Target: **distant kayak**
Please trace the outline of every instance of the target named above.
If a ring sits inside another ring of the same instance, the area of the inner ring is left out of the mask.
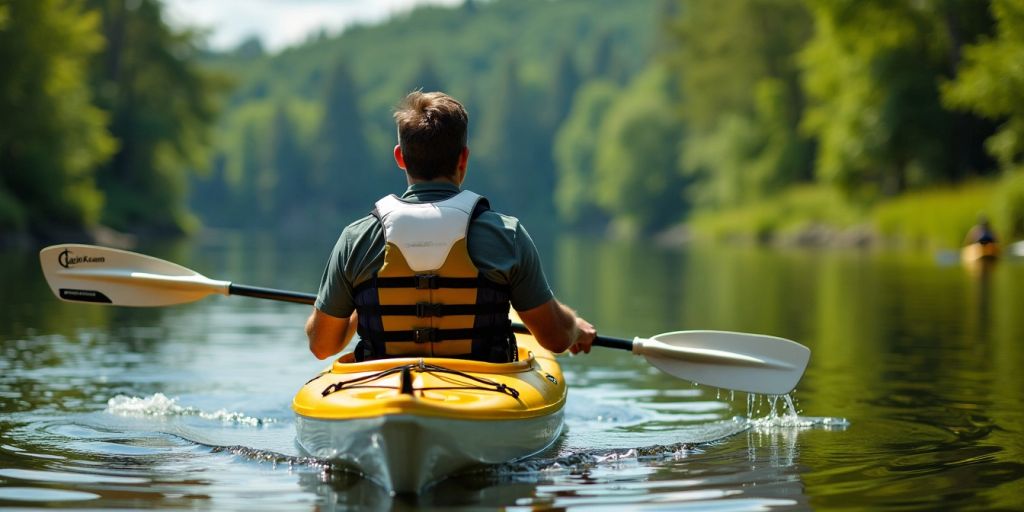
[[[532,336],[517,335],[519,361],[501,364],[444,358],[402,358],[357,362],[349,353],[300,389],[293,402],[298,443],[309,454],[351,468],[392,492],[418,492],[454,473],[480,464],[496,464],[525,458],[550,446],[562,432],[566,388],[561,371],[553,355],[541,347]]]
[[[970,262],[995,259],[1000,255],[1000,249],[997,243],[974,243],[961,248],[961,260],[965,262]]]

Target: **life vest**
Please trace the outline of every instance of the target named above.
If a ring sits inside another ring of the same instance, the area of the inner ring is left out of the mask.
[[[384,263],[373,277],[355,287],[353,291],[358,315],[357,331],[362,339],[354,352],[358,360],[398,357],[451,357],[496,362],[515,361],[517,350],[509,316],[509,287],[485,278],[472,261],[467,248],[468,227],[471,221],[488,208],[487,200],[472,192],[463,191],[443,201],[428,203],[409,203],[391,194],[378,201],[372,213],[383,227],[385,242]]]

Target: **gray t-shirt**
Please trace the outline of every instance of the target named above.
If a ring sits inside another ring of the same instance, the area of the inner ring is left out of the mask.
[[[469,228],[467,242],[470,258],[484,276],[499,284],[508,284],[510,288],[510,301],[513,308],[519,311],[531,309],[547,302],[554,296],[543,272],[538,252],[531,238],[516,218],[487,210],[472,221]],[[368,215],[347,226],[340,235],[324,270],[315,307],[324,313],[339,318],[348,318],[355,309],[353,294],[354,287],[371,278],[383,265],[385,248],[383,228],[375,217]],[[410,202],[436,202],[452,197],[460,191],[454,184],[430,182],[413,184],[400,198]]]

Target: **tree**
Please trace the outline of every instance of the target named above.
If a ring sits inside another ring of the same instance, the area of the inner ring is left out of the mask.
[[[274,177],[273,198],[271,202],[273,213],[287,217],[304,210],[305,200],[314,195],[314,189],[311,185],[306,155],[297,138],[297,128],[288,112],[287,105],[282,102],[275,108],[273,121],[270,126],[269,145],[269,153],[270,172]]]
[[[680,155],[680,142],[684,134],[684,126],[678,114],[665,106],[674,103],[671,91],[676,87],[669,72],[663,66],[653,66],[635,79],[611,107],[601,123],[598,135],[594,189],[598,205],[612,216],[614,228],[620,234],[630,236],[651,232],[665,227],[682,219],[689,208],[682,199],[683,182],[676,171]]]
[[[969,111],[1001,123],[997,133],[987,141],[986,147],[1004,171],[1024,170],[1024,68],[1020,65],[1024,60],[1024,5],[1015,0],[993,0],[992,11],[996,20],[996,32],[995,37],[985,39],[965,49],[963,62],[955,79],[943,84],[943,101],[950,107]]]
[[[100,169],[97,179],[109,198],[103,217],[104,223],[123,230],[134,231],[182,232],[187,229],[190,221],[186,206],[189,173],[208,165],[209,129],[218,114],[217,96],[226,86],[225,82],[199,68],[195,32],[172,30],[163,20],[163,4],[155,0],[90,0],[89,4],[101,13],[101,30],[107,43],[103,53],[94,60],[91,71],[92,88],[97,92],[97,105],[111,113],[110,133],[119,141],[118,149],[111,161]]]
[[[432,60],[425,57],[419,61],[419,67],[407,91],[421,90],[425,92],[441,91],[445,91],[445,86],[436,70]]]
[[[0,4],[0,61],[5,69],[0,74],[0,161],[0,231],[45,231],[55,228],[88,228],[97,225],[103,204],[103,195],[95,184],[95,168],[109,157],[116,145],[103,128],[108,118],[93,103],[86,76],[88,61],[102,46],[102,39],[97,32],[98,16],[84,9],[82,2],[70,0],[9,0]]]
[[[605,224],[607,215],[600,210],[593,192],[598,149],[597,130],[606,114],[620,92],[614,83],[607,81],[593,81],[582,87],[576,96],[567,118],[557,133],[554,148],[557,181],[555,192],[556,210],[560,220],[572,226],[592,226]]]
[[[947,180],[961,173],[955,168],[959,160],[951,150],[956,117],[941,106],[937,84],[949,69],[948,59],[952,46],[948,22],[950,9],[983,9],[979,2],[922,2],[880,0],[860,1],[811,0],[811,5],[816,27],[815,35],[801,54],[800,62],[804,72],[804,86],[810,101],[803,122],[804,131],[818,140],[817,170],[819,178],[863,199],[899,193],[910,187]]]
[[[681,112],[687,124],[682,167],[684,175],[696,179],[689,192],[694,201],[706,207],[733,206],[770,194],[789,184],[811,179],[812,144],[797,132],[804,104],[795,56],[810,36],[811,19],[804,5],[798,0],[738,0],[722,3],[698,2],[687,5],[674,27],[678,48],[669,58],[672,68],[680,77]]]
[[[547,217],[552,213],[553,209],[550,193],[554,186],[549,132],[542,128],[539,109],[533,107],[536,103],[531,100],[519,77],[519,64],[513,59],[508,59],[502,68],[492,102],[485,113],[479,138],[481,151],[479,160],[484,168],[484,176],[478,176],[493,188],[488,192],[496,198],[495,204],[524,216]]]
[[[323,114],[315,143],[312,185],[320,192],[313,200],[333,211],[362,211],[377,195],[372,160],[367,150],[367,141],[363,131],[363,122],[358,103],[358,91],[346,63],[338,62],[328,80],[323,105]]]
[[[573,53],[570,49],[566,48],[559,52],[555,65],[554,78],[552,83],[547,112],[549,125],[552,131],[557,130],[571,108],[574,96],[581,82],[574,59]]]

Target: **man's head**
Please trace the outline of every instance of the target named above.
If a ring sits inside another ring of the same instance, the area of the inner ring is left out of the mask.
[[[413,179],[430,181],[437,178],[454,176],[466,157],[468,115],[461,103],[444,93],[415,91],[409,94],[394,114],[398,132],[399,146],[396,150],[396,158]]]

